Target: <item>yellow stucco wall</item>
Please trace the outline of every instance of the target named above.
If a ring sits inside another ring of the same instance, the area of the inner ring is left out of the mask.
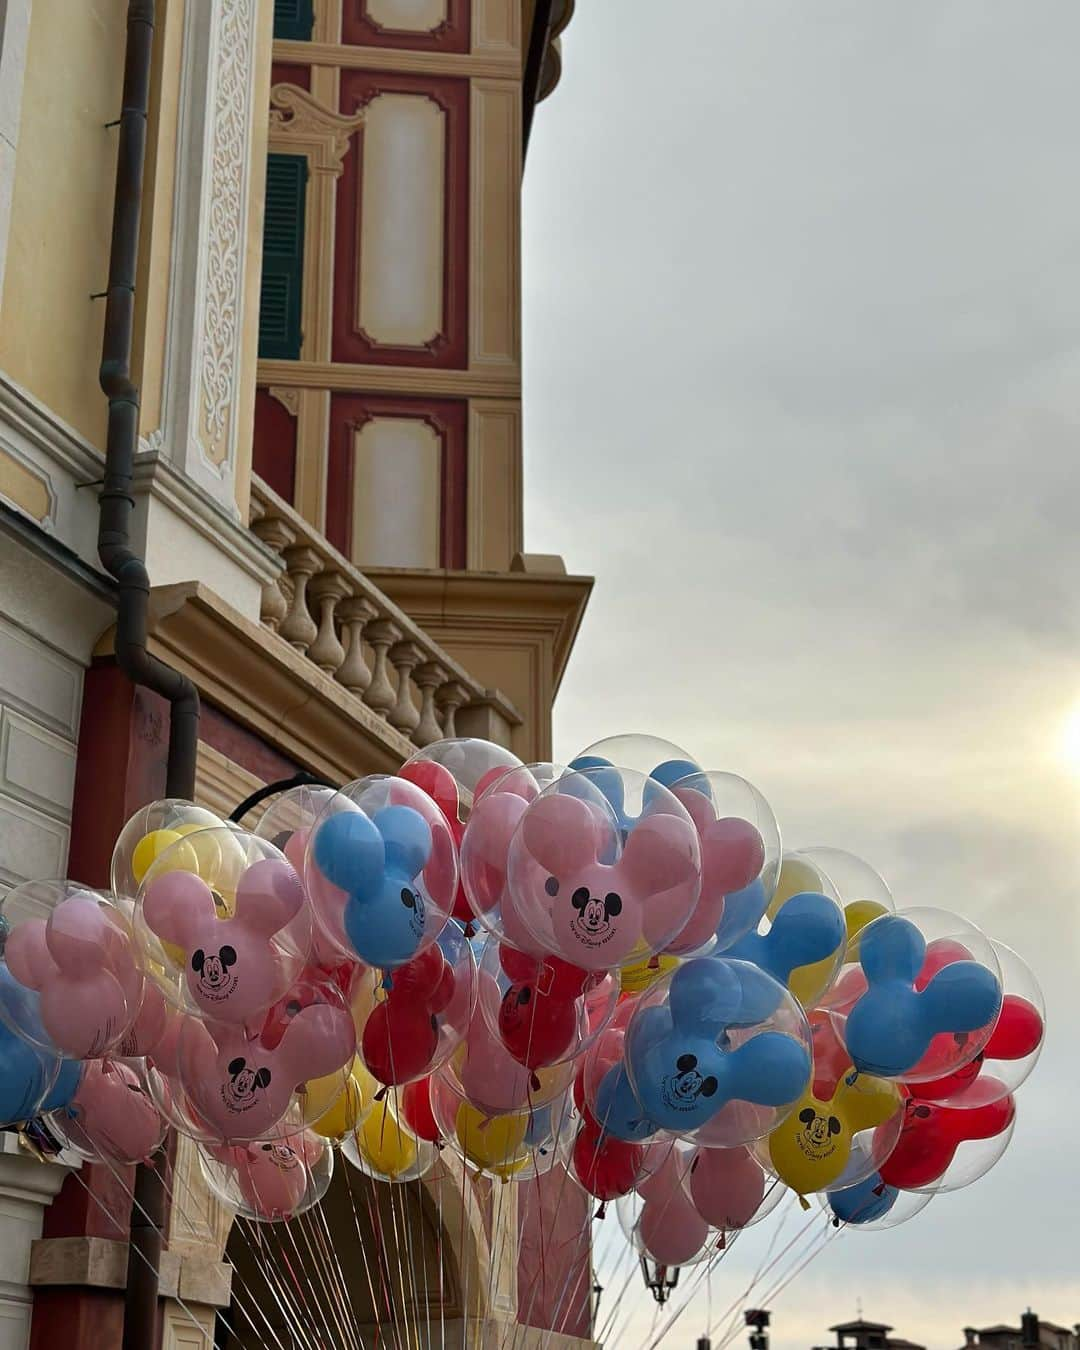
[[[35,0],[32,11],[0,329],[0,367],[93,443],[103,446],[106,405],[97,383],[104,304],[88,297],[106,285],[116,157],[116,130],[103,127],[118,115],[124,54],[126,0]]]

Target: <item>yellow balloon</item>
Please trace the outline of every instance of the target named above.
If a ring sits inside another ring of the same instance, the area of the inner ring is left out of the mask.
[[[171,829],[159,829],[150,832],[142,837],[136,845],[131,857],[131,872],[136,882],[141,883],[152,864],[168,849],[180,840],[181,836],[179,831]],[[171,863],[161,870],[190,870],[182,866],[174,868]]]
[[[852,1074],[841,1080],[830,1100],[823,1101],[808,1090],[785,1121],[768,1135],[769,1158],[776,1174],[801,1197],[828,1188],[841,1177],[850,1157],[852,1139],[855,1134],[885,1124],[902,1106],[902,1098],[895,1084],[869,1075]]]
[[[823,878],[819,870],[806,861],[795,857],[785,857],[782,862],[775,892],[768,906],[766,913],[770,921],[774,919],[782,906],[797,894],[808,892],[821,892],[823,884]]]
[[[649,988],[661,978],[679,966],[681,962],[679,958],[671,955],[658,955],[622,968],[620,972],[620,988],[623,993],[639,993]]]
[[[467,1158],[480,1169],[489,1171],[505,1179],[524,1168],[530,1160],[530,1151],[524,1141],[528,1126],[528,1113],[512,1113],[499,1116],[487,1117],[470,1104],[462,1103],[458,1109],[456,1120],[456,1133],[458,1141]]]
[[[418,1152],[415,1137],[405,1128],[391,1111],[388,1096],[376,1103],[354,1136],[359,1153],[372,1169],[390,1178],[396,1178],[415,1166]]]
[[[309,1080],[307,1084],[308,1114],[327,1103],[311,1127],[314,1132],[327,1139],[339,1139],[356,1130],[373,1104],[379,1085],[357,1056],[343,1087],[340,1073],[319,1080]]]

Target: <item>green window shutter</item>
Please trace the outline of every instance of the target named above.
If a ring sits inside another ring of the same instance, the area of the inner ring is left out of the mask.
[[[299,359],[301,342],[301,314],[306,186],[308,171],[306,156],[269,154],[267,165],[261,296],[259,323],[259,357],[271,359]]]
[[[311,40],[314,19],[313,8],[313,0],[274,0],[274,19],[273,34],[274,38],[307,41]]]

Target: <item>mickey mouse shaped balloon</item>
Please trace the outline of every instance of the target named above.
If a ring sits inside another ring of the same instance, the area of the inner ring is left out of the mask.
[[[680,1135],[691,1135],[733,1104],[743,1102],[769,1108],[762,1134],[793,1106],[809,1084],[811,1070],[810,1035],[804,1014],[790,994],[778,982],[755,966],[725,958],[698,958],[689,961],[643,996],[628,1026],[626,1036],[626,1066],[630,1085],[646,1117],[662,1128]]]
[[[865,987],[848,1010],[843,1032],[846,1048],[856,1069],[882,1077],[913,1081],[938,1077],[974,1059],[988,1041],[1001,1007],[1002,993],[997,959],[988,941],[971,925],[942,911],[915,910],[878,917],[858,934],[858,961]]]
[[[310,924],[302,882],[290,863],[273,844],[239,830],[206,830],[204,836],[221,836],[223,854],[228,848],[228,883],[224,895],[212,882],[223,882],[220,872],[211,880],[185,864],[192,843],[186,839],[169,848],[149,867],[136,905],[136,929],[143,937],[144,968],[172,998],[216,1022],[251,1026],[290,986],[302,970],[310,945]]]
[[[776,1175],[800,1196],[829,1189],[843,1178],[850,1185],[876,1170],[894,1146],[902,1125],[904,1100],[899,1089],[891,1082],[853,1071],[842,1079],[829,1099],[821,1100],[811,1090],[802,1097],[790,1115],[767,1137],[768,1160]],[[859,1151],[860,1170],[852,1175],[849,1170],[854,1138],[867,1131],[874,1147]],[[891,1121],[891,1130],[884,1128]]]
[[[457,855],[449,824],[433,800],[415,784],[397,777],[373,776],[348,785],[333,801],[312,831],[308,847],[306,871],[309,888],[329,883],[345,894],[343,928],[354,951],[365,963],[390,971],[405,964],[437,939],[453,907],[458,882]]]
[[[687,812],[667,788],[641,775],[608,767],[567,774],[555,782],[525,809],[510,846],[504,909],[511,908],[543,952],[550,952],[585,970],[606,970],[632,963],[663,948],[684,927],[698,901],[701,875],[701,855],[697,833]],[[621,789],[619,811],[611,805],[609,777],[616,775]]]

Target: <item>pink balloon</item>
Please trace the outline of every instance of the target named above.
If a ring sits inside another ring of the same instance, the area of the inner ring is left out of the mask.
[[[462,1088],[469,1101],[480,1111],[489,1115],[496,1115],[522,1107],[529,1099],[531,1072],[511,1056],[501,1040],[492,1034],[489,1025],[497,1025],[498,1011],[501,998],[498,984],[490,974],[479,971],[477,1004],[470,1021],[459,1075]]]
[[[84,1066],[80,1085],[67,1112],[61,1115],[63,1127],[75,1145],[85,1151],[124,1164],[138,1163],[148,1158],[164,1139],[166,1125],[133,1069],[117,1061],[94,1061]]]
[[[660,950],[688,920],[698,900],[700,888],[700,851],[695,829],[685,818],[660,812],[641,817],[627,837],[620,856],[612,863],[602,862],[615,845],[615,829],[597,807],[572,795],[542,795],[525,811],[511,847],[507,876],[514,907],[537,941],[584,970],[606,970],[639,956]]]
[[[675,795],[691,816],[699,835],[702,863],[702,877],[700,897],[691,918],[666,949],[670,953],[684,955],[699,950],[712,938],[723,917],[726,896],[743,889],[760,875],[765,859],[765,846],[761,834],[752,823],[739,817],[716,818],[713,803],[701,792],[687,788],[675,791]]]
[[[746,1147],[728,1149],[698,1149],[691,1170],[689,1183],[691,1200],[698,1213],[711,1225],[723,1231],[732,1231],[744,1227],[753,1219],[764,1197],[766,1177],[761,1167]]]
[[[463,833],[460,850],[462,884],[473,912],[481,919],[505,903],[506,869],[511,839],[529,803],[518,792],[496,790],[475,803]]]
[[[356,1049],[355,1027],[346,1007],[325,1003],[302,1007],[292,1018],[272,1051],[259,1037],[248,1037],[241,1028],[221,1023],[203,1023],[186,1018],[179,1035],[178,1056],[181,1083],[196,1114],[224,1141],[237,1142],[267,1137],[286,1116],[294,1091],[307,1080],[326,1077],[350,1064]]]
[[[168,1006],[160,989],[150,980],[142,980],[141,1005],[134,1022],[117,1047],[117,1055],[122,1058],[141,1058],[150,1055],[165,1035],[170,1015]]]
[[[657,1149],[667,1149],[666,1157],[654,1173],[639,1182],[637,1188],[645,1203],[638,1222],[638,1235],[651,1258],[661,1265],[678,1266],[698,1255],[708,1236],[708,1224],[693,1207],[685,1187],[685,1177],[690,1162],[689,1155],[674,1146],[661,1144],[650,1148],[646,1166]]]
[[[308,1190],[310,1167],[322,1157],[323,1145],[308,1134],[296,1134],[278,1141],[255,1141],[225,1150],[218,1154],[219,1160],[235,1169],[237,1187],[244,1202],[259,1217],[268,1220],[287,1219],[303,1200]]]
[[[186,954],[186,986],[193,1003],[207,1018],[231,1024],[247,1023],[283,996],[297,972],[297,961],[287,955],[278,936],[301,913],[305,897],[301,882],[291,865],[283,859],[264,858],[249,865],[237,885],[235,912],[232,918],[218,919],[212,891],[198,875],[181,871],[164,873],[149,882],[143,900],[143,915],[148,926],[162,941],[180,947]]]
[[[52,1043],[65,1056],[78,1059],[94,1059],[117,1045],[132,1024],[141,1002],[142,980],[130,957],[126,934],[107,920],[103,903],[89,894],[75,893],[56,906],[47,920],[32,918],[14,928],[5,941],[5,954],[10,972],[23,986],[39,991],[42,1024]],[[128,992],[117,976],[118,972],[128,981]]]

